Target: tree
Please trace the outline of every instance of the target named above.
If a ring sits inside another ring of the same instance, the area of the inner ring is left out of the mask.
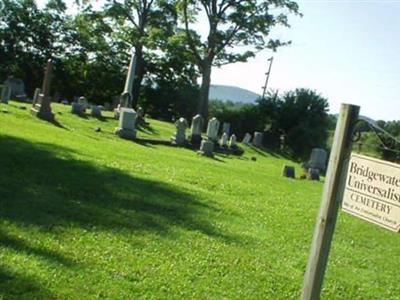
[[[54,58],[61,57],[65,51],[66,45],[70,37],[70,32],[67,26],[68,19],[65,13],[66,7],[62,0],[49,0],[43,10],[37,8],[35,1],[31,0],[5,0],[0,2],[0,62],[0,77],[3,78],[11,74],[23,79],[28,88],[28,93],[32,93],[33,89],[41,84],[45,62],[49,58]]]
[[[317,147],[325,147],[328,135],[329,124],[328,107],[328,101],[313,90],[305,89],[298,89],[284,93],[282,96],[274,95],[270,95],[266,99],[262,99],[258,102],[260,114],[260,118],[263,119],[269,132],[281,134],[285,135],[285,143],[294,155],[303,159],[307,158],[312,148]]]
[[[298,6],[294,1],[288,0],[270,0],[266,1],[242,0],[181,0],[180,6],[186,34],[191,53],[194,61],[198,67],[202,77],[198,112],[207,118],[208,114],[208,101],[212,66],[220,66],[226,64],[237,62],[245,62],[249,58],[255,55],[255,52],[267,48],[275,50],[277,47],[288,44],[277,39],[268,39],[271,28],[279,25],[288,26],[287,13],[291,13],[298,14]],[[206,41],[199,43],[200,37],[194,30],[189,29],[190,23],[194,22],[200,10],[204,11],[207,17],[208,23],[208,32]],[[235,46],[246,46],[247,51],[239,52]]]
[[[105,3],[105,10],[100,13],[114,30],[111,39],[121,41],[134,48],[137,61],[132,91],[132,103],[137,104],[140,93],[140,87],[144,77],[147,67],[145,51],[154,50],[158,48],[160,41],[166,39],[173,34],[177,19],[176,12],[173,3],[168,0],[135,0],[127,1],[107,0]]]

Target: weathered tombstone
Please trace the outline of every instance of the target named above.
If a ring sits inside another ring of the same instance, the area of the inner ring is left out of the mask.
[[[320,174],[319,169],[317,169],[309,168],[307,174],[307,179],[312,180],[314,180],[319,181],[320,177]]]
[[[33,106],[38,102],[39,96],[41,92],[41,89],[40,88],[36,88],[34,92],[32,104]]]
[[[208,140],[215,142],[219,141],[218,140],[218,134],[220,123],[215,117],[208,121],[207,134]]]
[[[295,178],[295,168],[292,166],[285,165],[283,168],[283,175],[284,177]]]
[[[231,127],[230,123],[224,122],[223,125],[222,133],[226,133],[229,137],[230,133],[230,127]]]
[[[25,87],[23,80],[14,77],[14,76],[10,76],[4,81],[4,85],[5,85],[9,86],[10,90],[10,97],[17,98],[26,98]]]
[[[323,170],[325,170],[327,161],[327,153],[324,149],[318,148],[317,148],[312,149],[312,150],[309,162],[309,168]]]
[[[52,121],[54,120],[54,115],[51,110],[50,101],[50,88],[52,68],[52,61],[49,59],[46,66],[44,78],[42,87],[41,92],[38,97],[37,101],[31,109],[31,113],[36,116],[40,118]]]
[[[258,148],[262,147],[263,138],[263,134],[260,132],[254,132],[253,143],[254,146]]]
[[[91,115],[94,117],[98,117],[98,118],[102,117],[102,111],[101,106],[93,105],[91,107]]]
[[[140,105],[137,109],[137,125],[141,125],[146,123],[145,120],[145,115],[144,110]]]
[[[121,104],[118,104],[116,108],[114,110],[114,115],[115,119],[119,119],[120,115],[121,108],[122,108]]]
[[[202,155],[209,157],[213,157],[214,143],[213,141],[203,139],[201,142],[199,153]]]
[[[220,141],[220,145],[222,148],[226,148],[228,145],[228,137],[227,133],[224,132],[221,137]]]
[[[198,114],[192,118],[192,122],[190,130],[191,130],[191,134],[190,139],[191,144],[197,147],[200,145],[201,141],[201,135],[203,124],[203,119],[200,114]]]
[[[136,124],[137,114],[135,110],[131,108],[121,108],[120,111],[119,124],[115,131],[116,134],[123,138],[129,139],[133,139],[136,138]]]
[[[2,86],[1,95],[1,99],[0,99],[2,103],[7,104],[10,99],[11,95],[11,90],[9,86],[8,85],[4,85]]]
[[[73,102],[71,105],[71,113],[79,115],[81,115],[85,114],[85,109],[83,104],[77,102]]]
[[[188,126],[188,124],[185,118],[181,117],[175,122],[176,130],[175,134],[172,136],[171,140],[172,144],[178,145],[182,145],[186,144],[186,130]]]
[[[235,134],[232,134],[229,141],[229,146],[232,150],[233,149],[237,147],[237,139]]]
[[[78,98],[78,103],[81,104],[84,110],[85,111],[89,106],[87,99],[83,96],[82,96]]]
[[[250,144],[251,140],[251,136],[250,133],[246,133],[242,141],[243,144]]]

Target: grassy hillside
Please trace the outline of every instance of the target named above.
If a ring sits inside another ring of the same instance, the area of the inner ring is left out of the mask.
[[[53,105],[58,124],[53,124],[31,117],[28,105],[11,102],[0,107],[0,299],[224,299],[295,299],[299,297],[315,219],[323,183],[287,179],[280,176],[285,159],[248,148],[242,157],[218,156],[214,159],[197,156],[192,150],[131,142],[117,138],[113,133],[116,122],[110,113],[101,120],[90,117],[83,118],[70,114],[67,106]],[[396,274],[400,267],[400,241],[398,235],[341,213],[335,235],[323,292],[324,299],[398,299],[400,288]],[[150,127],[139,132],[138,136],[170,137],[174,129],[172,124],[150,120]],[[257,156],[257,161],[250,160],[250,156]],[[93,131],[100,126],[101,132]]]

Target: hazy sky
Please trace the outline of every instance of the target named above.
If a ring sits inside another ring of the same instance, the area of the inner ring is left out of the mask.
[[[292,40],[292,46],[281,48],[274,55],[274,62],[272,68],[269,87],[283,91],[300,87],[315,89],[329,100],[331,112],[338,112],[340,103],[353,103],[361,106],[361,114],[377,119],[396,120],[400,119],[400,14],[400,1],[387,1],[383,0],[371,1],[297,1],[304,16],[291,19],[291,28],[280,32],[277,36],[287,39]],[[213,83],[235,85],[260,93],[265,79],[264,74],[267,68],[267,59],[272,53],[265,52],[245,64],[240,63],[213,70],[212,78]]]
[[[238,86],[261,94],[267,68],[267,57],[275,56],[268,88],[278,89],[280,92],[301,87],[314,89],[328,99],[332,113],[338,112],[340,103],[353,103],[361,106],[361,114],[375,119],[400,120],[400,56],[400,1],[378,0],[363,1],[349,0],[324,1],[298,0],[303,17],[291,17],[291,28],[278,30],[272,36],[292,41],[292,45],[278,49],[276,53],[264,51],[246,63],[239,63],[213,69],[212,76],[212,83]],[[47,1],[37,0],[40,4]]]

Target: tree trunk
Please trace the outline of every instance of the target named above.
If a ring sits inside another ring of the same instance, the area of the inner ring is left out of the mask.
[[[210,61],[204,61],[201,68],[202,78],[201,86],[200,91],[200,100],[198,106],[198,113],[202,116],[205,121],[205,124],[208,119],[208,111],[209,93],[211,78],[211,71],[212,65]]]
[[[135,47],[135,52],[137,59],[137,60],[134,79],[131,93],[132,95],[132,108],[136,108],[139,99],[140,93],[141,84],[144,76],[144,72],[145,70],[144,65],[143,50],[141,45],[137,47]]]

